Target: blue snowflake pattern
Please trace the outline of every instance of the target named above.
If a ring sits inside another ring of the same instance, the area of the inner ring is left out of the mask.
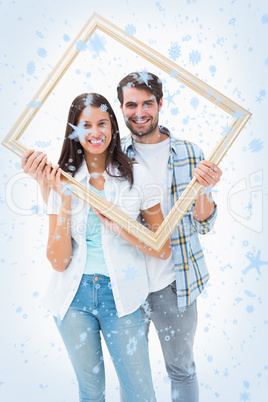
[[[202,186],[203,192],[200,193],[200,195],[206,194],[208,200],[211,204],[213,201],[213,200],[211,196],[211,193],[215,191],[212,188],[212,184],[208,187],[206,187]]]
[[[105,104],[103,104],[99,107],[102,112],[106,112],[108,110],[108,106]]]
[[[184,37],[182,39],[183,43],[185,41],[190,41],[188,40],[192,39],[192,38],[189,34]]]
[[[47,141],[47,142],[39,140],[40,141],[36,141],[35,144],[39,149],[39,147],[41,148],[45,148],[51,145],[51,140]]]
[[[127,345],[127,354],[132,356],[137,349],[137,341],[135,337],[132,338],[131,337]]]
[[[34,102],[30,102],[27,106],[31,108],[37,108],[41,106],[42,104],[42,102],[38,101],[32,101]]]
[[[261,19],[262,24],[267,24],[268,22],[268,14],[264,14]]]
[[[248,381],[245,380],[243,383],[244,387],[247,389],[249,389],[250,385]]]
[[[178,74],[179,73],[175,70],[172,70],[169,75],[171,76],[169,77],[175,78]],[[177,80],[178,81],[180,81],[179,77]]]
[[[224,135],[229,134],[229,133],[231,129],[231,126],[230,128],[227,122],[226,126],[221,126],[221,127],[223,130],[224,131],[220,134]]]
[[[86,42],[82,40],[78,40],[76,43],[76,49],[81,52],[84,51],[88,50],[87,49],[87,45]]]
[[[126,31],[127,35],[131,36],[135,36],[133,35],[136,34],[136,27],[132,24],[128,24],[125,28],[125,33]]]
[[[246,308],[246,311],[250,314],[252,314],[254,311],[254,307],[252,305],[248,305]]]
[[[86,101],[84,103],[85,106],[91,106],[93,100],[93,96],[90,94],[89,93],[85,99],[82,100]],[[89,116],[90,115],[90,109],[88,109],[87,113],[89,113],[89,115],[86,116]]]
[[[148,87],[149,85],[149,81],[153,79],[152,78],[151,74],[146,71],[141,71],[143,72],[139,72],[139,78],[138,76],[134,74],[134,75],[139,83],[143,83],[144,82]]]
[[[173,102],[173,97],[177,94],[175,93],[172,95],[171,96],[168,89],[168,97],[164,98],[165,99],[168,101],[168,108],[171,102],[172,103],[175,105],[174,100]]]
[[[225,41],[223,37],[219,38],[218,38],[216,42],[218,45],[222,47]]]
[[[248,259],[250,262],[250,264],[241,272],[244,274],[245,274],[250,270],[254,268],[255,268],[259,275],[261,275],[260,268],[263,265],[268,265],[268,262],[266,261],[261,261],[260,258],[261,251],[259,250],[256,255],[254,255],[250,252],[249,252],[245,255]]]
[[[32,205],[31,208],[32,213],[35,214],[41,213],[41,209],[39,205]]]
[[[173,108],[170,110],[172,115],[177,115],[179,113],[179,109],[177,108]]]
[[[65,42],[69,42],[70,41],[70,37],[66,34],[63,35],[63,39]]]
[[[254,294],[248,290],[244,290],[244,292],[247,296],[252,298],[256,297],[256,294]]]
[[[231,25],[235,26],[236,20],[236,18],[233,18],[229,20],[228,24]]]
[[[78,138],[83,142],[85,141],[84,136],[86,134],[91,132],[91,130],[86,130],[83,126],[84,121],[82,120],[79,125],[79,126],[72,125],[71,123],[67,123],[73,128],[74,131],[70,134],[68,138],[73,139],[78,139]]]
[[[37,51],[38,56],[42,58],[45,58],[47,56],[47,52],[46,49],[42,48],[39,48]]]
[[[196,50],[195,52],[193,49],[191,53],[189,53],[189,62],[193,64],[193,65],[197,65],[201,60],[201,53],[200,53]]]
[[[79,335],[80,341],[84,343],[87,338],[87,334],[88,333],[84,332]]]
[[[254,151],[256,153],[260,151],[263,147],[263,141],[260,140],[262,139],[254,139],[250,142],[249,147],[249,148],[253,154]]]
[[[250,401],[250,394],[248,392],[244,391],[242,395],[242,393],[240,393],[240,400],[243,401]]]
[[[44,38],[43,34],[39,31],[35,31],[37,37],[41,38],[42,40]]]
[[[209,70],[212,76],[214,76],[216,72],[217,71],[216,66],[212,65],[209,67]]]
[[[94,37],[90,38],[88,46],[89,50],[94,53],[95,52],[99,57],[100,52],[107,52],[105,48],[105,46],[106,42],[104,38],[99,36],[100,35],[95,34]]]
[[[243,117],[244,115],[242,112],[237,110],[237,112],[236,110],[234,114],[233,112],[233,117],[237,119],[239,119]]]
[[[123,271],[125,274],[125,279],[128,280],[133,280],[138,276],[137,271],[134,267],[130,267],[128,263],[128,268],[127,270],[123,270]]]
[[[199,105],[199,101],[198,98],[194,97],[193,97],[190,102],[190,104],[196,111],[196,109]]]
[[[33,75],[36,69],[35,63],[32,61],[30,61],[27,65],[26,70],[28,75]]]
[[[247,209],[249,213],[250,211],[250,214],[253,208],[253,203],[249,202],[248,205],[243,209]]]
[[[176,61],[179,57],[181,54],[181,48],[182,47],[178,46],[178,42],[173,42],[172,41],[171,46],[168,50],[169,50],[169,58],[173,60],[174,61]]]

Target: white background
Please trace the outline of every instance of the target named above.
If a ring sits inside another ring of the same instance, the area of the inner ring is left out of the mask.
[[[75,3],[69,0],[24,1],[0,1],[1,79],[1,114],[0,127],[2,140],[65,50],[94,10],[124,30],[133,29],[134,36],[176,62],[254,114],[221,164],[224,175],[215,195],[219,210],[219,216],[213,232],[202,238],[211,277],[209,284],[198,301],[199,321],[195,344],[195,352],[200,388],[200,402],[215,401],[266,401],[268,387],[267,334],[268,321],[267,306],[268,252],[264,242],[267,237],[267,181],[264,169],[267,165],[265,135],[267,131],[268,53],[267,45],[268,23],[268,10],[264,1],[214,1],[204,0],[136,1],[96,2],[80,0]],[[1,280],[1,332],[0,401],[78,401],[76,379],[63,344],[51,318],[46,315],[39,302],[51,269],[45,255],[47,236],[47,217],[43,213],[43,205],[36,183],[20,172],[20,159],[1,145],[0,149],[1,205],[1,254],[0,258]],[[119,45],[114,44],[100,32],[106,51],[98,53],[88,50],[81,55],[77,65],[72,67],[25,133],[23,141],[30,146],[46,150],[55,163],[59,152],[69,105],[75,96],[82,92],[95,91],[104,94],[111,102],[119,118],[122,136],[126,134],[116,97],[116,83],[126,74],[136,69],[147,69],[160,75],[164,82],[164,98],[173,95],[174,104],[165,100],[160,122],[169,127],[176,136],[196,142],[208,153],[222,133],[229,121],[225,114],[205,102],[160,72]],[[151,358],[154,382],[158,401],[168,402],[170,387],[157,338],[152,327],[150,338]],[[107,401],[118,401],[118,383],[110,360],[106,354]],[[192,97],[197,97],[200,103],[196,110],[191,104]],[[192,52],[198,52],[201,60],[193,59]],[[180,47],[177,57],[170,50]]]

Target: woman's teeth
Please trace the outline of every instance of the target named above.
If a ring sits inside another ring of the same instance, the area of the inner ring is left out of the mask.
[[[99,139],[101,140],[93,140],[95,139],[89,140],[90,143],[97,144],[104,142],[104,138]]]

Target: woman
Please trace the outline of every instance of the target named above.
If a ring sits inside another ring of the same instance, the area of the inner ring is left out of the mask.
[[[52,278],[45,299],[46,304],[55,317],[56,323],[69,354],[79,383],[80,401],[105,401],[104,367],[100,335],[101,330],[117,372],[125,400],[130,402],[155,400],[149,363],[148,350],[140,308],[148,293],[147,276],[144,258],[141,252],[165,259],[170,255],[170,245],[168,240],[160,252],[153,250],[91,208],[88,204],[73,196],[60,181],[61,169],[72,173],[74,178],[124,211],[136,220],[141,211],[146,224],[150,228],[156,230],[163,220],[162,214],[152,181],[147,170],[131,161],[121,150],[119,132],[116,117],[109,103],[103,96],[94,93],[80,95],[73,102],[70,108],[64,143],[58,165],[53,170],[50,162],[44,170],[44,180],[54,191],[50,192],[47,212],[49,216],[49,236],[47,250],[47,257],[54,269]]]

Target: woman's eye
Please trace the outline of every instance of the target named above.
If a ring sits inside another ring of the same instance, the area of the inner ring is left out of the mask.
[[[100,125],[104,127],[107,127],[109,125],[107,123],[103,122],[101,122]]]

